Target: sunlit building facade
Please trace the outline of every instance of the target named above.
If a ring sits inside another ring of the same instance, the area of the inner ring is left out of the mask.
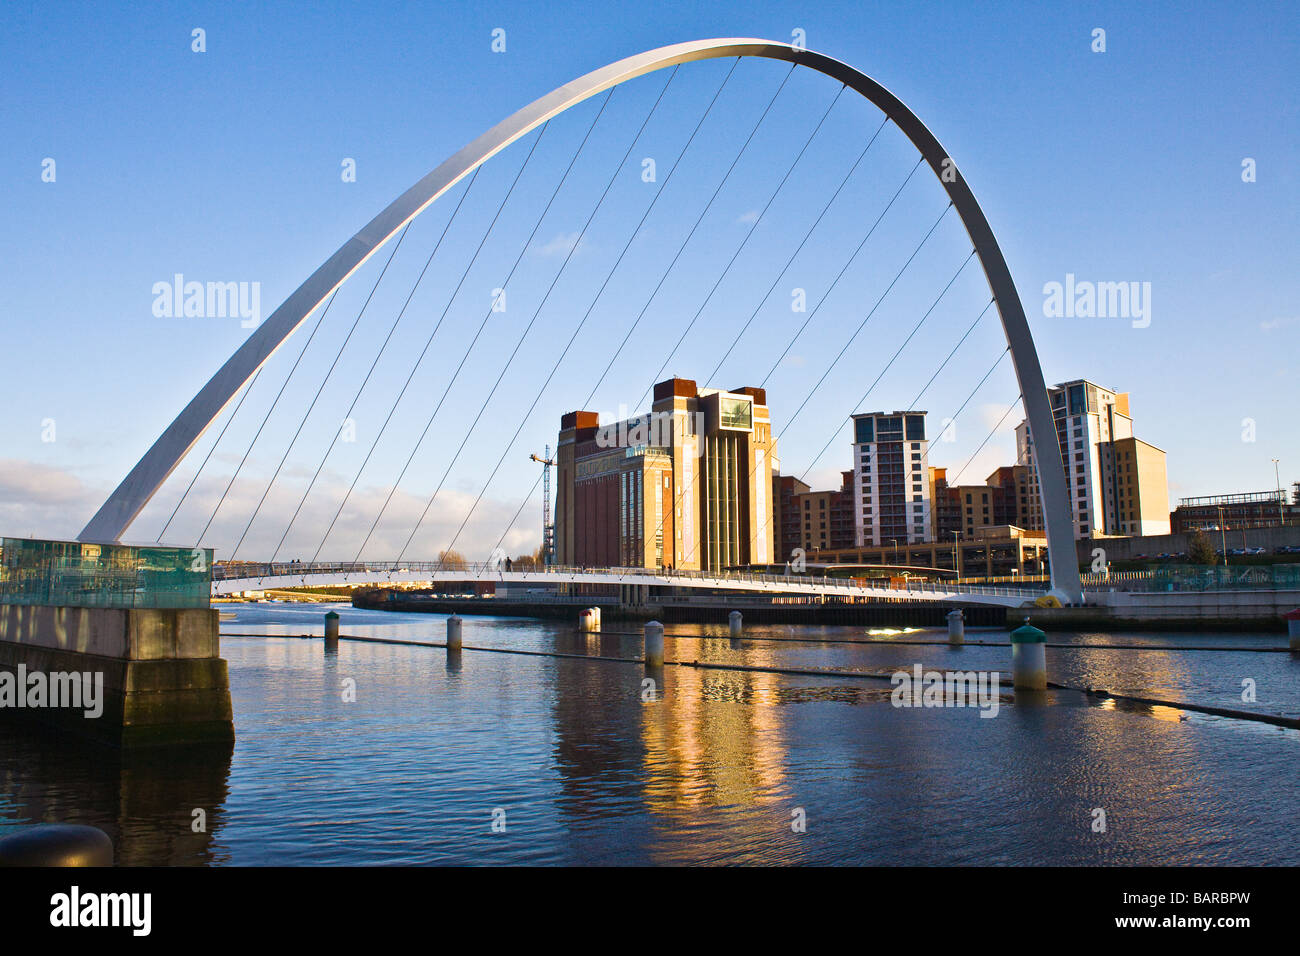
[[[918,543],[930,540],[932,525],[928,455],[924,411],[895,411],[853,415],[854,506],[855,546]]]
[[[1158,535],[1170,532],[1165,453],[1157,447],[1135,438],[1128,393],[1117,393],[1082,379],[1048,389],[1056,426],[1056,448],[1064,465],[1076,539],[1107,535]],[[1019,523],[1026,528],[1042,528],[1042,505],[1033,465],[1041,447],[1033,439],[1026,419],[1016,429],[1018,462],[1030,468],[1026,502]]]
[[[578,411],[563,415],[557,450],[556,548],[559,564],[578,566],[623,566],[718,570],[772,562],[779,529],[773,521],[774,462],[770,415],[763,389],[745,388],[735,391],[699,387],[691,380],[675,378],[656,384],[650,413],[603,425],[596,412]]]

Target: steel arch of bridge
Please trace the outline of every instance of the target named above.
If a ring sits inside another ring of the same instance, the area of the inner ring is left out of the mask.
[[[944,187],[968,234],[989,283],[1007,339],[1032,435],[1049,448],[1054,446],[1055,426],[1046,385],[1021,300],[991,227],[953,160],[923,122],[888,89],[854,68],[832,57],[786,44],[754,39],[712,39],[675,44],[628,57],[577,78],[521,109],[461,149],[392,202],[317,269],[226,361],[136,464],[77,537],[86,542],[116,542],[228,402],[306,318],[393,235],[478,166],[549,119],[601,92],[643,75],[686,62],[729,57],[764,57],[806,67],[843,83],[878,107],[911,141]],[[1054,593],[1069,604],[1083,602],[1064,467],[1058,455],[1033,455],[1041,493]]]

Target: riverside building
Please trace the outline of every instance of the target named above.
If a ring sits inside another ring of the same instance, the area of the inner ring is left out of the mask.
[[[556,548],[558,563],[573,566],[661,567],[717,571],[772,562],[780,529],[773,522],[775,460],[770,417],[764,389],[747,387],[733,391],[700,387],[692,380],[673,378],[655,385],[650,413],[616,422],[602,423],[597,412],[575,411],[562,416],[557,449]]]
[[[854,506],[855,546],[919,543],[929,541],[932,525],[928,455],[924,411],[897,411],[853,415]]]
[[[1158,535],[1170,532],[1165,451],[1135,437],[1128,393],[1118,393],[1081,379],[1058,385],[1048,390],[1056,425],[1056,448],[1064,464],[1076,539],[1105,536]],[[1024,507],[1020,508],[1018,523],[1029,530],[1043,529],[1041,497],[1034,468],[1036,455],[1044,446],[1035,442],[1026,419],[1016,429],[1018,461],[1029,467]]]

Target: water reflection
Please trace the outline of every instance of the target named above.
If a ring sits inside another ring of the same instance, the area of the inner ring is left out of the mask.
[[[232,753],[229,745],[193,747],[172,751],[125,752],[27,727],[0,726],[0,782],[5,796],[0,801],[0,836],[16,823],[72,823],[98,826],[112,838],[118,865],[188,865],[227,861],[218,849],[225,824]]]
[[[892,708],[889,681],[674,666],[647,670],[637,627],[608,621],[604,632],[585,635],[566,623],[466,618],[464,643],[616,659],[601,661],[347,642],[327,655],[321,639],[226,637],[237,737],[233,754],[138,758],[0,731],[0,827],[45,820],[90,823],[110,832],[124,864],[316,864],[765,862],[947,864],[1300,862],[1293,821],[1298,797],[1275,783],[1290,778],[1300,732],[1058,691],[1036,698],[1009,694],[1009,648],[970,644],[954,651],[937,631],[869,644],[862,628],[749,627],[738,642],[722,627],[673,626],[665,645],[669,660],[735,665],[879,672],[911,667],[1001,670],[1005,689],[996,719],[980,718],[978,709]],[[1053,680],[1130,693],[1239,707],[1240,668],[1258,681],[1261,709],[1300,710],[1300,666],[1287,655],[1065,648],[1048,650]],[[420,641],[443,640],[442,617],[340,610],[342,633]],[[223,630],[289,634],[320,633],[321,606],[243,607]],[[1197,635],[1196,642],[1238,646],[1261,636]],[[508,813],[509,829],[495,836],[487,824],[497,807]],[[207,809],[206,833],[191,829],[194,808]],[[1108,816],[1105,833],[1091,827],[1098,807]],[[807,818],[805,833],[791,827],[795,813]],[[1172,640],[1116,636],[1113,643]],[[938,644],[900,643],[930,635]],[[997,641],[1003,633],[968,634]]]

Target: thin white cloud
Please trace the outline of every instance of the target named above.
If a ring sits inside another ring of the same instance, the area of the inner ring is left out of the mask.
[[[1260,329],[1265,332],[1269,332],[1295,325],[1300,324],[1300,316],[1291,316],[1289,317],[1280,317],[1260,322]]]
[[[585,245],[585,240],[581,239],[580,233],[576,232],[566,233],[561,232],[545,243],[534,247],[534,251],[539,255],[546,257],[561,255],[567,255],[580,245]]]

